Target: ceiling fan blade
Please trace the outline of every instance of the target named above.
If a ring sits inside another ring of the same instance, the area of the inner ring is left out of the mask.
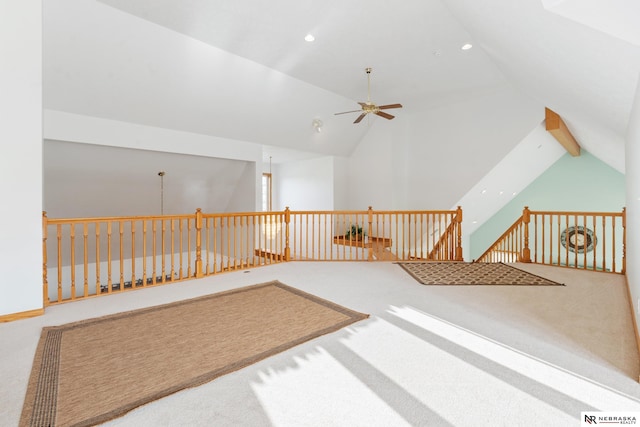
[[[344,112],[334,113],[334,115],[339,115],[344,114],[357,112],[361,112],[363,110],[351,110],[353,111],[348,111]]]
[[[383,105],[378,107],[378,109],[387,109],[398,108],[402,108],[402,105],[400,104],[389,104],[387,105]]]
[[[352,123],[356,124],[360,122],[366,115],[368,113],[363,113]]]
[[[379,111],[375,113],[377,115],[390,120],[394,118],[395,116],[389,114],[381,111]]]

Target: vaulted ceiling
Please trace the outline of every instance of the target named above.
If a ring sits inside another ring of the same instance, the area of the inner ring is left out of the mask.
[[[399,118],[496,91],[510,85],[560,114],[584,148],[619,170],[624,170],[624,137],[640,69],[640,8],[634,0],[597,1],[593,0],[406,0],[394,2],[383,0],[271,0],[51,0],[44,3],[44,108],[265,144],[270,146],[334,155],[349,155],[370,129],[371,120],[353,126],[356,115],[334,116],[336,112],[358,109],[356,102],[367,100],[366,67],[372,67],[371,99],[378,104],[402,103],[404,108],[393,112]],[[315,133],[310,123],[317,117],[324,122],[322,134]],[[306,34],[314,34],[315,42],[304,41]],[[466,42],[474,46],[470,50],[460,49]]]

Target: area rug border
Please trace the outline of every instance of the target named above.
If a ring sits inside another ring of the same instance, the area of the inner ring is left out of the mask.
[[[74,426],[90,426],[114,419],[138,407],[182,390],[201,385],[313,339],[341,329],[360,320],[368,319],[369,315],[345,307],[341,305],[293,287],[286,285],[278,280],[271,281],[154,306],[126,311],[55,326],[43,327],[34,357],[21,417],[20,426],[52,425],[55,421],[57,408],[57,387],[47,387],[46,383],[57,383],[58,377],[59,358],[61,353],[62,336],[65,331],[91,326],[104,322],[141,315],[154,311],[234,294],[246,292],[263,287],[274,286],[333,310],[348,317],[344,320],[259,353],[179,383],[175,385],[91,418],[80,421]]]
[[[462,264],[469,265],[474,264],[473,262],[455,261],[400,261],[394,263],[399,265],[400,267],[420,284],[426,286],[517,286],[566,286],[566,285],[536,274],[502,262],[490,263],[482,263],[485,264],[498,264],[503,266],[526,274],[551,283],[527,284],[509,284],[505,283],[485,284],[475,283],[477,284],[467,283],[448,284],[444,283],[440,284],[424,283],[422,278],[421,278],[412,271],[406,268],[405,265],[418,264]]]

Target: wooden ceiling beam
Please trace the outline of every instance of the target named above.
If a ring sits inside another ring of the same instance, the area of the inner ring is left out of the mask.
[[[550,132],[555,138],[571,155],[575,157],[580,155],[580,146],[558,114],[548,108],[545,108],[545,114],[546,130]]]

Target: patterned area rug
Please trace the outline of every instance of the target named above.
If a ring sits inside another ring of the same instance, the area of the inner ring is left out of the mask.
[[[426,285],[510,285],[533,286],[564,286],[564,285],[502,263],[479,263],[457,262],[398,262],[399,265],[420,283]]]
[[[36,353],[19,426],[85,426],[98,424],[120,416],[130,410],[188,387],[197,386],[324,334],[338,330],[368,316],[275,281],[197,298],[43,329]]]

